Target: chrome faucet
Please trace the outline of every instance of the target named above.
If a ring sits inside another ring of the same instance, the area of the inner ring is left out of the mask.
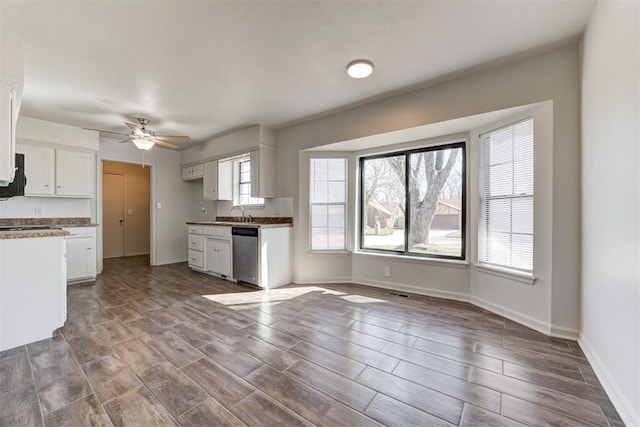
[[[239,205],[233,205],[230,211],[231,214],[235,208],[240,208],[242,212],[242,215],[241,222],[245,222],[245,210],[243,206]]]

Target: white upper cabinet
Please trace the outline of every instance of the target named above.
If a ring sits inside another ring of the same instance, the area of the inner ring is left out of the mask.
[[[25,175],[27,179],[27,183],[25,189],[25,196],[53,196],[55,193],[55,148],[34,145],[22,144],[17,144],[16,151],[25,155]]]
[[[23,41],[10,37],[1,37],[0,42],[0,165],[0,186],[7,186],[13,181],[15,174],[15,145],[16,129],[21,101],[23,82]]]
[[[204,163],[203,188],[203,200],[218,200],[218,162],[216,160]]]
[[[55,191],[57,195],[66,197],[89,198],[93,198],[94,157],[93,153],[56,149],[56,187]]]
[[[218,162],[218,200],[233,200],[233,161],[224,161],[222,162]]]
[[[182,168],[181,176],[183,180],[192,180],[196,179],[203,178],[204,172],[204,164],[200,164],[196,165]]]
[[[25,188],[25,196],[45,197],[93,198],[93,193],[95,170],[94,154],[90,152],[69,150],[40,145],[24,143],[17,143],[16,152],[24,154],[25,158],[25,174],[27,181]]]
[[[271,198],[275,197],[275,147],[264,145],[260,145],[258,149],[251,152],[251,197]]]

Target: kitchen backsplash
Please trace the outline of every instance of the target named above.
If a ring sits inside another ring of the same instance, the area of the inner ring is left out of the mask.
[[[284,198],[265,199],[264,207],[245,207],[245,215],[252,215],[252,217],[293,217],[293,197],[282,197]],[[240,216],[240,210],[236,209],[231,213],[231,209],[234,203],[230,201],[217,201],[217,212],[216,217],[221,217]]]

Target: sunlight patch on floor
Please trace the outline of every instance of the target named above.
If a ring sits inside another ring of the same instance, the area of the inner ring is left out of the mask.
[[[315,292],[325,295],[334,295],[338,296],[345,295],[344,293],[315,286],[306,286],[300,287],[266,290],[258,290],[251,292],[245,292],[221,294],[202,295],[202,297],[214,302],[224,305],[252,304],[261,303],[273,303],[279,301],[286,301]]]

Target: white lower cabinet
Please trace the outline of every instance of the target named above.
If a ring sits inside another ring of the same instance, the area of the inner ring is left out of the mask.
[[[189,225],[188,230],[188,265],[192,269],[228,279],[232,278],[232,258],[231,227],[223,226],[209,226]]]
[[[208,272],[215,273],[228,278],[231,277],[231,242],[227,240],[223,240],[216,238],[207,237],[205,245],[206,263],[206,269]]]
[[[74,283],[96,279],[96,237],[95,228],[91,227],[79,227],[77,228],[68,228],[64,229],[72,234],[66,237],[67,279],[68,283]]]

